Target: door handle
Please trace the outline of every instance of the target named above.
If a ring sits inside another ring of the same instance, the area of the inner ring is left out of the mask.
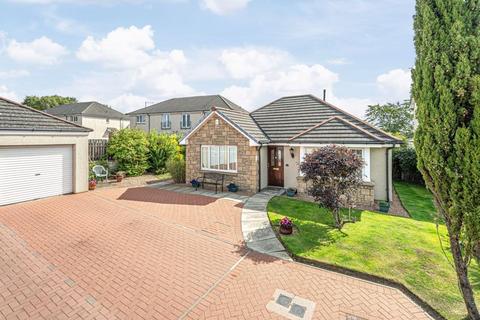
[[[40,173],[36,173],[35,176],[40,176],[41,174]]]

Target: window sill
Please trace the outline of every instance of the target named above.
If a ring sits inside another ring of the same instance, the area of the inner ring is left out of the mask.
[[[211,172],[215,173],[215,172],[219,173],[232,174],[237,174],[238,172],[239,171],[223,170],[209,169],[205,169],[203,168],[202,167],[201,172]]]

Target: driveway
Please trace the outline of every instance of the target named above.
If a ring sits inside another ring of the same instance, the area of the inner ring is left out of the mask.
[[[231,200],[140,187],[131,189],[117,188],[39,200],[0,208],[0,318],[13,319],[254,319],[285,319],[266,307],[278,288],[313,303],[313,319],[345,319],[351,315],[353,319],[429,319],[422,310],[398,290],[296,263],[280,260],[247,250],[242,244],[242,235],[240,223],[242,204]]]

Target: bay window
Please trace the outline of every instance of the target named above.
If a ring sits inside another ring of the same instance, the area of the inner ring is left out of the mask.
[[[201,169],[204,170],[220,171],[233,172],[237,172],[237,146],[217,145],[201,145]]]

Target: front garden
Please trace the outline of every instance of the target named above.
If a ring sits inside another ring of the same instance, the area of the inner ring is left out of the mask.
[[[409,219],[380,214],[375,212],[353,210],[351,214],[358,222],[345,224],[341,231],[335,228],[331,212],[312,203],[284,197],[276,197],[271,200],[268,206],[269,217],[273,225],[277,225],[284,216],[292,218],[295,226],[293,235],[280,238],[290,252],[297,256],[319,261],[328,264],[390,279],[404,285],[448,319],[463,319],[466,314],[464,302],[457,286],[456,273],[445,256],[440,245],[435,222],[433,224],[434,208],[427,190],[400,183],[399,193],[402,201],[413,218]],[[478,303],[480,303],[480,269],[474,261],[470,268],[470,277],[476,293]],[[445,226],[439,224],[439,234],[450,262],[449,245]],[[348,217],[348,210],[342,208],[342,214]],[[421,195],[416,203],[417,194]]]

